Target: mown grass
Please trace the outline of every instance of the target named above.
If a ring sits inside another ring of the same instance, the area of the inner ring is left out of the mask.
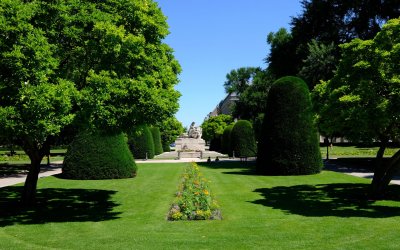
[[[397,229],[400,218],[400,198],[394,194],[390,200],[373,202],[366,200],[364,195],[367,190],[369,181],[364,179],[327,171],[311,176],[258,176],[253,174],[248,164],[220,162],[200,165],[205,177],[211,181],[210,187],[221,205],[223,220],[218,221],[167,221],[166,217],[179,183],[184,164],[139,164],[138,177],[131,179],[91,181],[66,180],[55,177],[40,179],[39,184],[38,206],[33,209],[19,209],[16,202],[21,186],[14,186],[0,189],[0,249],[206,249],[397,249],[400,242]],[[390,190],[395,194],[400,194],[400,189],[396,186]]]
[[[376,157],[376,155],[379,149],[378,147],[371,147],[349,146],[337,146],[333,146],[328,148],[330,157]],[[390,148],[390,147],[385,150],[385,157],[390,157],[394,155],[399,149],[400,148]],[[325,159],[326,155],[326,147],[320,147],[321,154]]]

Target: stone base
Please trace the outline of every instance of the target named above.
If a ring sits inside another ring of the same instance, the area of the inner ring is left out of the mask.
[[[175,150],[178,151],[205,151],[205,142],[203,139],[185,138],[178,138],[175,142]]]

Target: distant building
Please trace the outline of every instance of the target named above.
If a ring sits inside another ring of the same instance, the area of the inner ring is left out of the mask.
[[[209,113],[207,117],[204,119],[206,120],[211,117],[217,116],[221,114],[233,115],[232,114],[233,106],[235,102],[239,100],[239,98],[236,92],[232,92],[234,93],[229,93],[216,107],[213,111]]]

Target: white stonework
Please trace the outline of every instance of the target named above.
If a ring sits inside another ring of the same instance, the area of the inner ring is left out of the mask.
[[[187,138],[178,138],[175,142],[175,150],[178,151],[205,151],[205,142],[203,139]]]

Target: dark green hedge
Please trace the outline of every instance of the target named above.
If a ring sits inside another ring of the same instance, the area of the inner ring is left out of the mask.
[[[283,77],[275,82],[271,88],[267,100],[267,106],[263,124],[258,152],[257,169],[261,174],[280,175],[295,175],[312,174],[320,172],[322,165],[322,161],[319,148],[318,135],[313,122],[312,104],[309,91],[307,85],[302,79],[295,77]]]
[[[128,135],[129,140],[128,143],[129,143],[129,147],[135,159],[146,159],[146,155],[148,160],[154,158],[155,152],[153,137],[149,127],[146,125],[142,125],[137,127]]]
[[[164,141],[162,143],[162,147],[164,152],[170,152],[171,151],[170,144],[168,142]]]
[[[150,129],[152,134],[154,145],[154,153],[155,155],[159,155],[163,153],[163,147],[162,145],[160,131],[158,127],[151,127]]]
[[[62,177],[70,179],[107,179],[128,178],[136,176],[137,168],[134,159],[128,147],[127,139],[123,134],[109,135],[97,133],[84,132],[77,136],[70,145],[65,156],[62,172]]]
[[[252,125],[249,121],[245,120],[238,120],[234,125],[231,132],[231,145],[236,157],[249,157],[256,156],[257,152],[254,131]]]
[[[228,126],[224,129],[223,135],[222,133],[221,146],[221,153],[226,154],[228,154],[231,158],[233,150],[231,144],[231,132],[234,125],[232,124]]]

